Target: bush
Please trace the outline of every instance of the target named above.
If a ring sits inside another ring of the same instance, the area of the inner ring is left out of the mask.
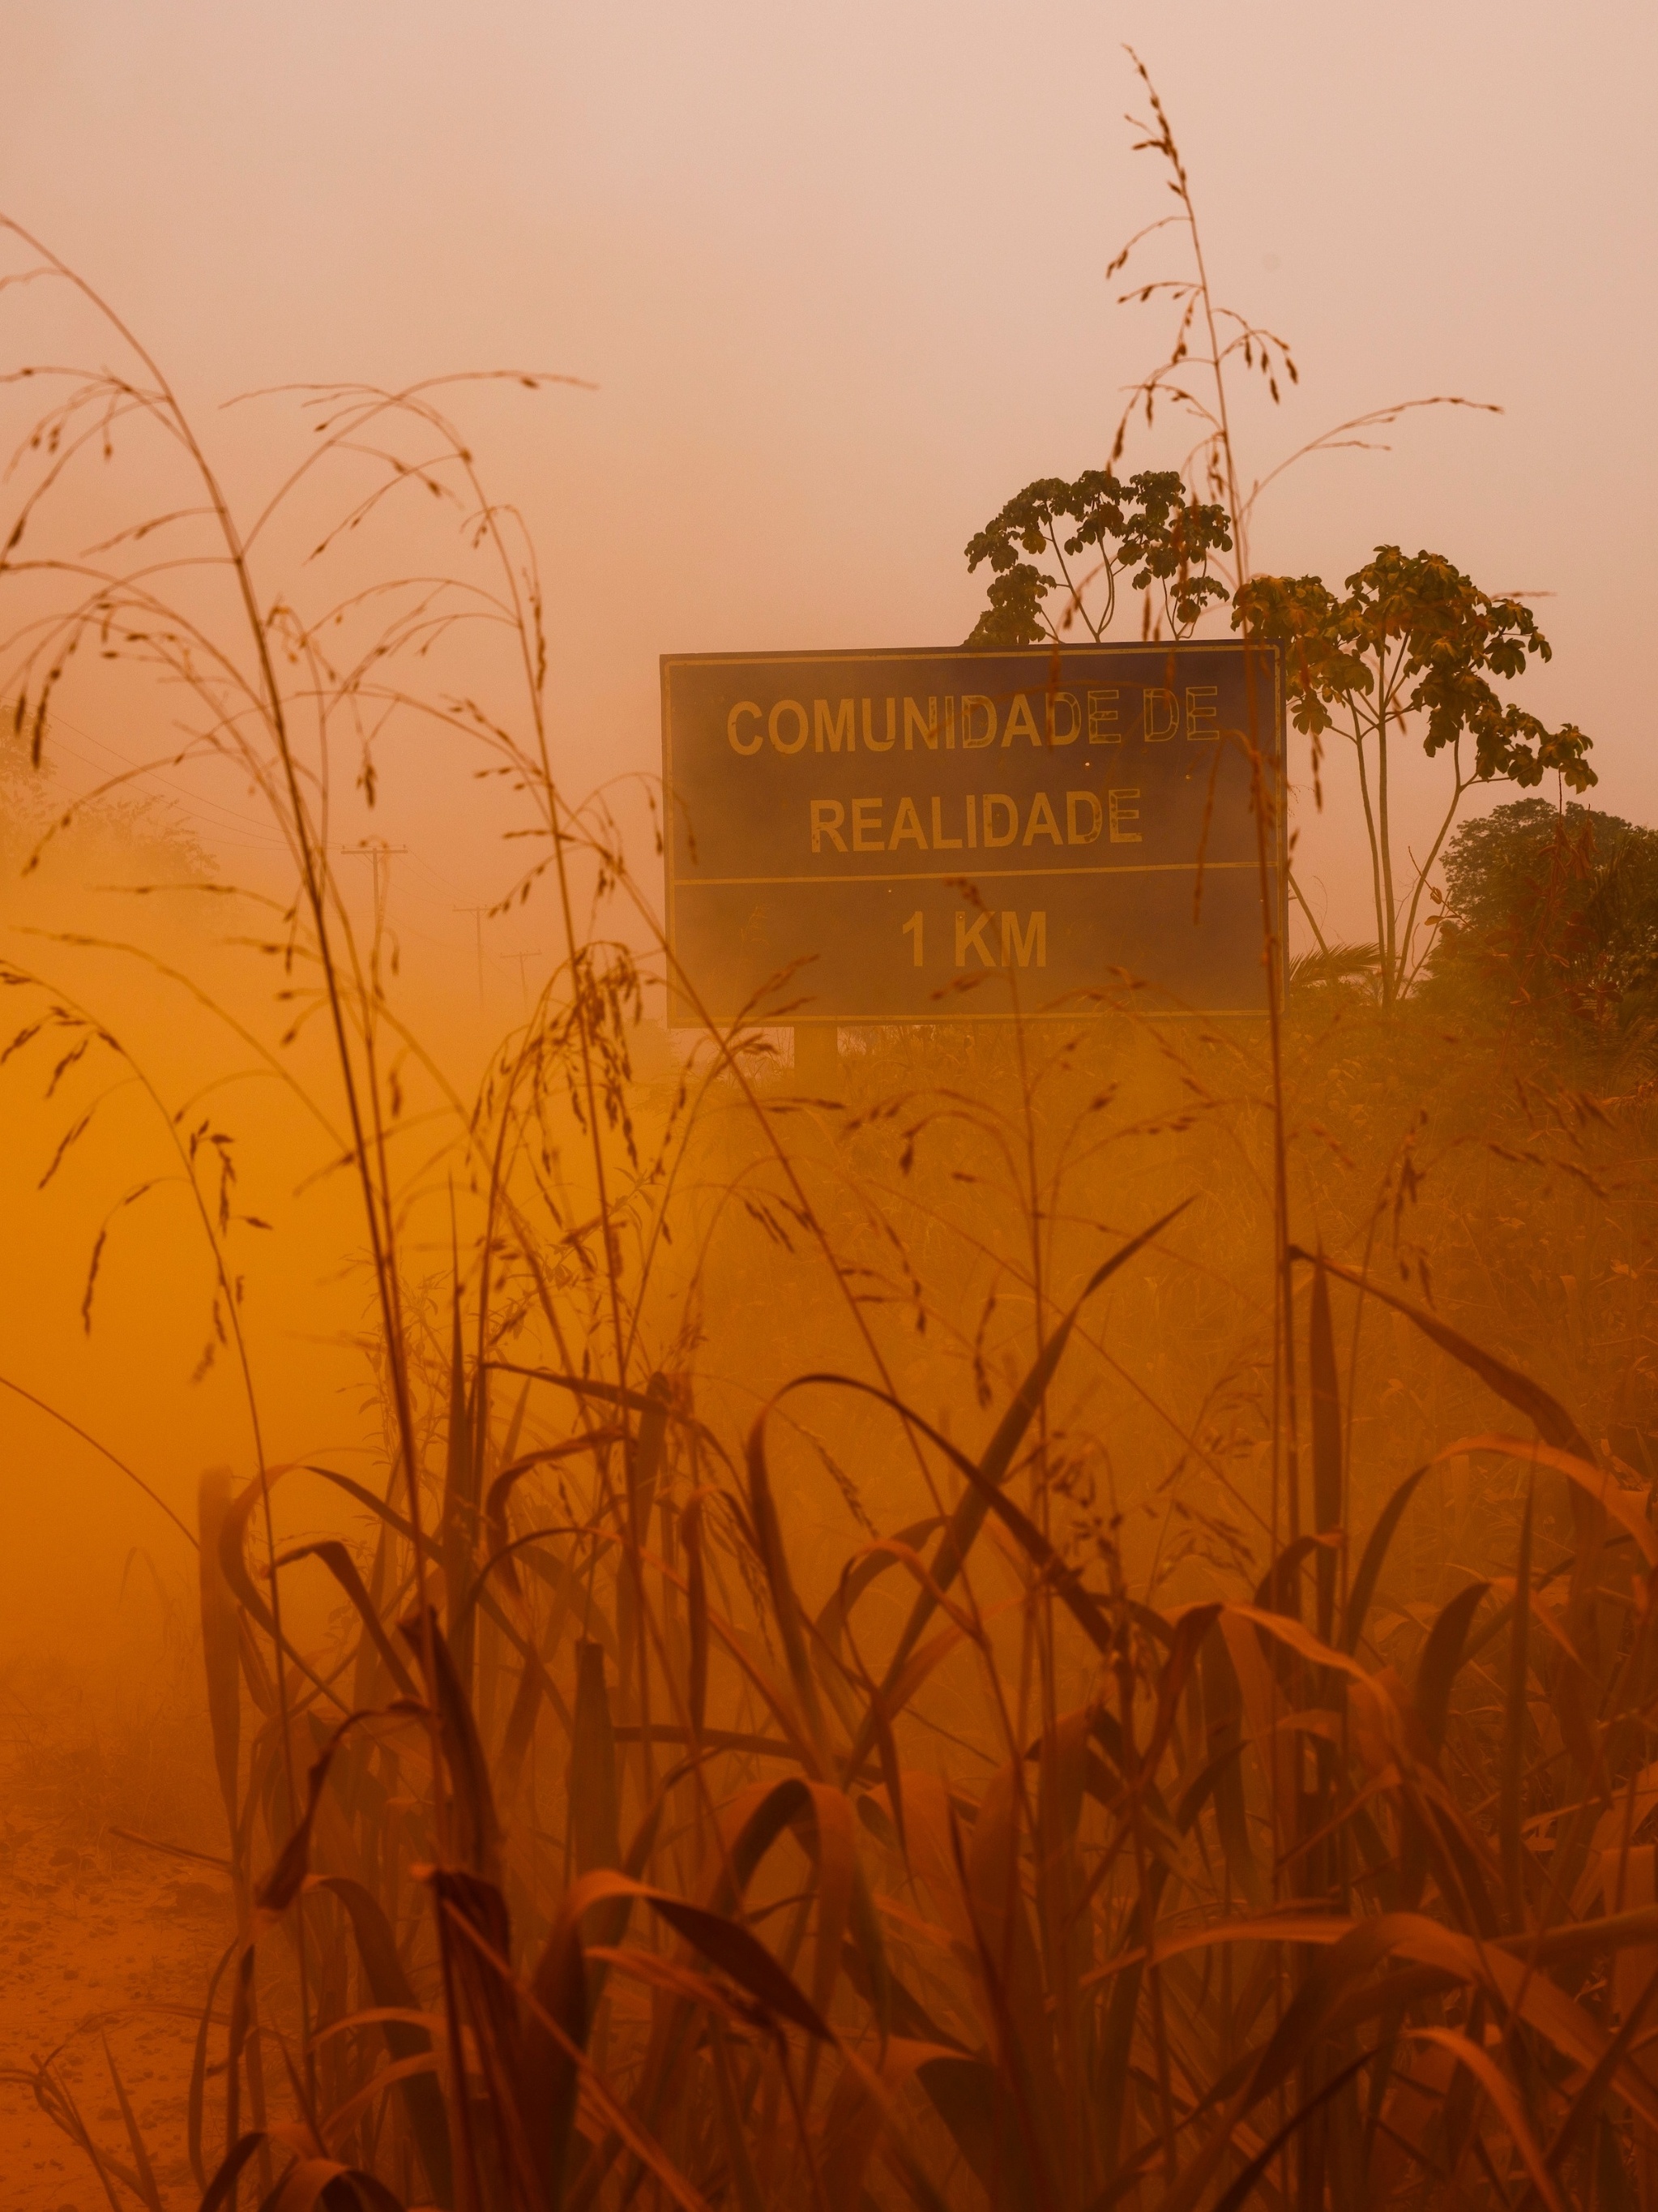
[[[1575,803],[1563,809],[1529,797],[1460,828],[1446,852],[1446,896],[1430,971],[1436,981],[1470,981],[1503,997],[1594,1030],[1620,1036],[1652,1021],[1658,977],[1658,832]]]

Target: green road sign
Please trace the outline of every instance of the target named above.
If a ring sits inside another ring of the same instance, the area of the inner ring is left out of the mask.
[[[1282,943],[1283,701],[1276,649],[1231,641],[1082,647],[663,656],[666,900],[675,1022],[734,1018],[874,1023],[996,1018],[1060,1006],[1086,1012],[1133,980],[1149,987],[1148,1006],[1172,1012],[1260,1012],[1267,1003],[1260,848],[1251,803],[1253,748],[1268,801],[1268,911]]]

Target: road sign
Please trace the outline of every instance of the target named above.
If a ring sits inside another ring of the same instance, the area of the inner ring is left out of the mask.
[[[663,656],[666,903],[676,1022],[765,1012],[767,986],[793,963],[805,963],[771,1001],[774,1019],[877,1023],[1001,1018],[1059,1005],[1090,1012],[1086,994],[1131,976],[1151,987],[1149,1004],[1175,1013],[1261,1012],[1267,988],[1249,747],[1259,749],[1271,798],[1272,912],[1281,915],[1283,709],[1277,651],[1231,640],[1061,648]]]

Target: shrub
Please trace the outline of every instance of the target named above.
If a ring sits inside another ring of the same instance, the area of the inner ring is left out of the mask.
[[[1473,981],[1503,997],[1597,1032],[1622,1036],[1651,1020],[1658,975],[1658,832],[1576,803],[1560,807],[1528,797],[1462,826],[1447,848],[1445,901],[1431,967],[1436,981]]]

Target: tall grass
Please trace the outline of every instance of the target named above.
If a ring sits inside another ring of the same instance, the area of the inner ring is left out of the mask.
[[[1160,1020],[1133,994],[985,1035],[876,1040],[829,1106],[764,1059],[759,1005],[653,1087],[634,1081],[628,1039],[665,951],[610,817],[565,796],[548,744],[541,598],[531,556],[437,388],[312,394],[313,457],[245,524],[161,371],[62,264],[12,228],[22,269],[75,295],[125,366],[67,374],[21,447],[6,695],[39,757],[78,656],[108,652],[193,701],[195,747],[233,759],[288,841],[297,894],[270,922],[291,1043],[222,1010],[356,1184],[385,1450],[371,1472],[266,1457],[266,1396],[283,1388],[246,1340],[230,1132],[185,1120],[112,1022],[14,966],[21,1066],[39,1050],[147,1096],[196,1206],[217,1327],[244,1382],[244,1470],[202,1475],[192,1530],[206,1709],[237,1927],[203,1999],[185,2118],[199,2203],[575,2212],[623,2205],[1165,2207],[1644,2203],[1658,2136],[1653,2033],[1658,1535],[1631,1443],[1645,1436],[1647,1091],[1527,1066],[1514,1036],[1442,1041],[1443,1010],[1378,1014],[1336,981],[1308,988],[1268,1035]],[[522,878],[562,934],[556,974],[465,1099],[422,1053],[381,933],[359,936],[330,855],[329,794],[416,717],[509,777],[534,846]],[[70,550],[51,536],[53,500],[106,443],[182,471],[177,497]],[[452,514],[463,554],[406,584],[325,579],[408,501]],[[164,2203],[137,2117],[100,2145],[44,2068],[39,2094],[93,2158],[112,2203]],[[333,1526],[284,1540],[280,1486],[298,1476],[333,1498]],[[452,1259],[438,1273],[411,1224],[439,1193]],[[287,519],[315,559],[274,581]],[[313,522],[332,466],[338,527]]]

